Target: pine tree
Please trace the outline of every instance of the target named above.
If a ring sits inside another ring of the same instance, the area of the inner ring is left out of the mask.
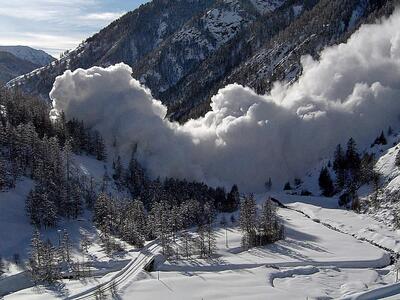
[[[107,156],[106,147],[103,139],[99,132],[95,131],[94,134],[94,142],[93,140],[94,146],[94,153],[96,157],[96,159],[101,161],[105,161],[107,160]]]
[[[143,247],[146,233],[145,230],[147,225],[146,220],[145,210],[143,204],[140,200],[134,200],[133,202],[129,203],[122,221],[123,225],[122,226],[122,238],[126,241],[139,247]]]
[[[207,253],[206,238],[206,234],[203,225],[199,225],[197,229],[196,245],[198,253],[199,253],[199,257],[202,258],[206,257]]]
[[[370,184],[372,181],[373,185],[375,181],[379,181],[379,173],[374,169],[376,161],[375,156],[372,154],[365,153],[362,157],[361,159],[360,172],[360,183],[363,184]]]
[[[30,192],[26,200],[26,209],[27,213],[30,218],[32,224],[38,227],[44,226],[45,227],[55,227],[57,220],[57,209],[54,203],[49,199],[48,194],[45,188],[41,185],[36,185],[34,189]]]
[[[218,209],[218,210],[223,212],[229,210],[229,208],[227,204],[226,193],[225,188],[221,187],[217,187],[215,190],[215,194],[214,197],[215,201],[215,205]]]
[[[291,190],[292,190],[292,188],[290,184],[290,182],[286,182],[283,189],[284,191]]]
[[[170,218],[170,210],[168,205],[163,201],[154,203],[153,207],[151,211],[151,217],[149,221],[149,225],[150,223],[153,231],[159,240],[162,248],[162,254],[168,256],[171,254],[171,246],[172,230],[170,226],[171,225]]]
[[[116,161],[112,164],[114,164],[114,170],[113,179],[119,184],[121,184],[120,180],[121,181],[123,177],[123,168],[120,155],[118,156]]]
[[[270,191],[271,191],[272,187],[272,181],[270,176],[268,180],[268,181],[265,182],[265,188],[267,192]]]
[[[324,167],[321,170],[319,177],[319,186],[321,190],[323,195],[327,197],[331,197],[334,193],[334,188],[333,184],[328,168]]]
[[[49,199],[47,194],[46,193],[39,196],[41,198],[39,198],[41,202],[42,207],[41,216],[42,216],[41,223],[45,228],[51,227],[55,227],[55,226],[57,222],[57,209],[54,203]]]
[[[44,263],[42,267],[42,278],[41,280],[47,283],[51,284],[57,281],[60,277],[60,269],[58,265],[56,253],[55,249],[49,240],[42,245],[44,246],[43,253],[43,261]]]
[[[40,267],[42,263],[42,255],[43,243],[40,237],[40,233],[36,230],[33,235],[32,239],[31,240],[31,249],[29,259],[29,270],[36,285],[39,282],[40,278]]]
[[[183,231],[181,235],[181,241],[182,239],[181,246],[182,250],[181,251],[186,259],[189,259],[192,254],[193,248],[192,243],[193,245],[193,241],[191,236],[187,231]]]
[[[387,143],[387,141],[383,131],[382,131],[380,136],[379,138],[381,145],[386,145]]]
[[[344,187],[346,178],[345,177],[345,169],[346,167],[345,156],[343,152],[342,148],[340,144],[338,144],[335,151],[334,156],[333,168],[336,174],[336,185],[340,191]]]
[[[138,162],[135,157],[135,153],[136,151],[135,149],[132,153],[127,172],[125,181],[126,181],[129,190],[134,198],[139,196],[143,193],[144,189],[144,188],[147,184],[147,181],[143,169]]]
[[[94,209],[94,213],[93,220],[96,225],[103,230],[110,231],[111,231],[112,219],[113,218],[112,213],[112,201],[110,197],[105,193],[101,193],[98,197],[95,204]]]
[[[65,230],[64,229],[62,236],[62,238],[60,248],[60,252],[63,262],[68,263],[72,262],[71,261],[71,244],[68,232]]]
[[[387,143],[387,141],[383,131],[382,130],[380,136],[376,138],[373,144],[374,145],[386,145]]]
[[[359,170],[361,161],[360,158],[354,138],[350,138],[347,144],[346,157],[345,155],[346,162],[346,166],[351,172],[355,172]]]
[[[60,268],[58,264],[56,250],[52,245],[50,241],[43,242],[38,231],[36,231],[33,236],[31,242],[31,250],[29,260],[29,269],[35,284],[42,282],[52,284],[60,278]]]
[[[68,216],[74,218],[72,219],[76,219],[83,211],[82,194],[83,193],[80,186],[78,182],[72,182],[70,185],[70,200],[67,208],[66,209],[68,212]]]
[[[231,191],[227,194],[227,198],[226,202],[227,202],[225,211],[228,212],[232,212],[237,210],[240,204],[240,196],[238,188],[236,184],[235,183],[232,187]]]
[[[263,204],[258,221],[257,244],[259,245],[263,245],[274,242],[282,238],[283,238],[283,225],[279,221],[277,214],[277,208],[270,198],[267,198]]]
[[[243,236],[242,241],[242,245],[244,248],[248,248],[254,245],[255,236],[256,232],[257,212],[256,203],[254,197],[251,193],[250,195],[246,195],[241,203],[240,210],[240,228],[242,232]]]
[[[216,238],[215,233],[211,225],[206,225],[206,239],[205,237],[206,254],[210,257],[214,255],[216,250]]]

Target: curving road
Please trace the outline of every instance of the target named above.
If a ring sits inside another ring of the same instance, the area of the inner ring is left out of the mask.
[[[125,283],[133,278],[141,272],[147,264],[148,264],[154,259],[155,255],[159,253],[161,248],[155,240],[144,247],[143,248],[138,256],[130,262],[114,276],[108,281],[100,284],[87,290],[71,296],[67,297],[66,300],[71,300],[92,299],[96,296],[96,292],[100,289],[105,292],[110,291],[117,287],[121,287]]]

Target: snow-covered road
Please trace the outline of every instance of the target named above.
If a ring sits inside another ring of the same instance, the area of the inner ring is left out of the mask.
[[[107,281],[98,285],[94,286],[87,290],[71,296],[64,299],[68,300],[74,300],[91,299],[96,296],[96,291],[100,289],[106,293],[124,286],[128,280],[131,280],[149,264],[160,251],[160,247],[155,240],[142,248],[138,256],[127,264],[126,266],[113,276]]]

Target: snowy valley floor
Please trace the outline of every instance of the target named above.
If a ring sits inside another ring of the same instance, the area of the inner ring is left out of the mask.
[[[240,246],[240,234],[235,227],[228,230],[229,249],[225,245],[225,232],[222,228],[218,232],[218,257],[212,260],[202,260],[167,262],[159,266],[159,281],[156,273],[149,274],[144,272],[135,280],[120,290],[121,299],[152,299],[156,298],[171,299],[308,299],[330,299],[373,288],[394,281],[389,268],[378,269],[386,266],[391,262],[388,253],[366,242],[360,241],[349,235],[337,232],[317,223],[295,211],[280,208],[279,213],[284,218],[286,227],[286,239],[270,246],[242,252]]]
[[[228,247],[225,239],[226,231],[222,228],[217,228],[217,254],[215,258],[208,260],[201,259],[160,261],[156,267],[156,271],[149,273],[141,270],[144,264],[154,257],[158,258],[159,247],[153,244],[147,245],[147,251],[140,253],[134,249],[129,249],[124,257],[119,258],[121,262],[118,268],[118,258],[109,262],[109,269],[105,268],[104,273],[83,281],[74,281],[64,280],[62,290],[52,290],[28,288],[6,296],[5,299],[90,299],[96,286],[115,280],[118,281],[118,298],[123,299],[303,299],[335,299],[378,288],[395,281],[395,276],[388,252],[361,239],[370,240],[379,245],[397,252],[400,234],[387,228],[369,215],[358,215],[352,212],[336,209],[336,200],[316,197],[301,197],[278,194],[274,196],[291,208],[302,211],[307,215],[294,210],[281,208],[278,211],[284,221],[286,232],[286,239],[263,248],[256,248],[243,252],[240,246],[241,234],[233,223],[227,229]],[[106,259],[98,247],[94,246],[92,250],[94,254],[107,263]],[[362,299],[377,299],[375,295]],[[335,227],[329,229],[325,224]]]

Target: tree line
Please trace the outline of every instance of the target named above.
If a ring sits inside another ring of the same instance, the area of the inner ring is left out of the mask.
[[[357,148],[357,144],[353,138],[349,138],[345,150],[340,143],[336,148],[333,159],[333,163],[330,162],[321,169],[318,181],[323,196],[331,197],[336,194],[340,194],[339,199],[339,205],[351,208],[355,210],[360,210],[360,203],[357,192],[360,187],[366,184],[372,185],[375,197],[378,193],[380,182],[380,175],[374,168],[376,161],[375,155],[372,153],[364,152],[360,154]],[[383,131],[370,146],[373,147],[376,145],[386,145],[387,141]],[[389,127],[388,132],[389,136],[394,131]],[[330,170],[334,171],[334,179],[332,179]],[[376,200],[377,197],[372,198]]]
[[[242,232],[242,239],[241,243],[243,248],[247,249],[252,247],[261,246],[272,243],[284,238],[284,227],[277,214],[277,205],[268,197],[263,203],[260,211],[258,211],[254,195],[250,194],[245,196],[240,206],[240,228]]]
[[[0,89],[0,191],[14,188],[18,179],[24,177],[31,178],[36,184],[27,198],[26,209],[32,224],[38,227],[51,227],[55,226],[59,217],[76,218],[81,212],[86,201],[87,206],[92,206],[95,199],[95,192],[91,180],[82,175],[75,166],[72,154],[84,152],[101,160],[106,159],[106,152],[104,143],[99,133],[86,128],[83,123],[73,120],[66,122],[63,114],[57,121],[51,121],[49,117],[50,108],[44,101],[24,95],[16,91]]]
[[[76,278],[85,277],[90,275],[90,267],[88,262],[80,261],[72,258],[72,247],[69,235],[67,231],[59,231],[59,238],[58,245],[53,245],[50,240],[44,240],[38,231],[36,229],[31,240],[31,249],[28,262],[28,270],[30,273],[35,284],[45,283],[50,284],[54,283],[63,277]],[[84,256],[88,256],[88,248],[91,244],[91,242],[86,235],[82,235],[81,238],[80,249]]]

